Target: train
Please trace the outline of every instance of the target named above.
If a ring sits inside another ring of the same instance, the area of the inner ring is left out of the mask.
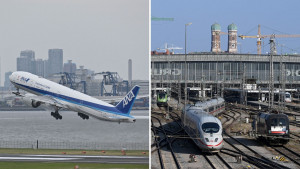
[[[223,98],[219,97],[218,98],[214,98],[209,100],[203,101],[199,101],[194,104],[196,105],[190,105],[189,108],[190,110],[195,109],[200,110],[200,109],[209,114],[216,116],[224,111],[225,111],[225,100]]]
[[[157,106],[160,107],[167,107],[168,105],[167,101],[168,103],[168,96],[167,92],[159,92],[157,95]]]
[[[195,105],[187,105],[181,116],[181,120],[183,125],[186,132],[192,139],[199,148],[204,152],[213,152],[211,153],[219,152],[223,147],[223,136],[222,134],[223,130],[221,122],[215,115],[217,115],[225,110],[225,103],[223,98],[218,98],[209,100],[206,101],[196,102]]]
[[[196,110],[192,110],[188,109],[187,108],[186,113],[182,113],[182,117],[181,117],[184,128],[184,129],[194,142],[203,152],[219,152],[223,147],[223,137],[222,132],[223,130],[222,125],[220,120],[212,115],[207,113],[200,109]]]
[[[274,100],[276,101],[280,101],[280,97],[284,97],[283,98],[286,103],[291,103],[292,102],[292,98],[291,93],[287,92],[281,92],[277,93],[274,93]]]
[[[289,141],[289,120],[288,116],[284,114],[280,114],[270,113],[260,112],[256,117],[253,122],[252,127],[257,139],[262,139],[266,140],[268,144],[275,145],[283,145],[288,143]]]
[[[285,95],[285,102],[291,103],[292,101],[292,97],[290,93],[288,92],[286,92]]]

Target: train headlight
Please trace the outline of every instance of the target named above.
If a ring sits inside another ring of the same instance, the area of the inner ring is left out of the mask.
[[[204,141],[209,142],[209,139],[207,138],[204,139],[206,140]]]
[[[215,141],[216,143],[218,140],[218,138],[216,138]]]

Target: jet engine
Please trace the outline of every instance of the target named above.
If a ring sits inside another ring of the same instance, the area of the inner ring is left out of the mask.
[[[32,104],[32,107],[36,108],[40,106],[41,104],[41,102],[37,101],[32,101],[31,106]]]
[[[22,100],[26,105],[31,106],[35,108],[39,107],[41,104],[41,102],[32,100],[30,98],[24,97],[23,96]]]

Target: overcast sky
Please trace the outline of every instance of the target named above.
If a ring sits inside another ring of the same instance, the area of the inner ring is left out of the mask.
[[[148,73],[149,39],[149,0],[0,0],[0,46],[1,68],[1,85],[3,85],[4,77],[4,73],[8,71],[16,71],[16,58],[20,56],[20,51],[28,49],[35,51],[36,58],[48,59],[48,49],[55,48],[61,48],[64,52],[64,64],[67,60],[71,60],[78,65],[83,65],[87,68],[97,72],[108,71],[116,71],[124,79],[128,79],[128,59],[132,59],[133,63],[133,79],[149,79]]]
[[[216,22],[220,24],[222,32],[227,32],[227,26],[232,23],[236,23],[238,30],[238,35],[242,34],[247,35],[257,35],[258,29],[258,24],[261,24],[261,32],[263,35],[278,34],[300,34],[299,24],[300,14],[299,8],[300,4],[300,0],[290,0],[286,1],[280,0],[273,0],[271,1],[265,0],[191,0],[187,1],[179,0],[152,0],[151,15],[157,17],[175,18],[173,22],[169,21],[153,21],[151,27],[151,49],[163,48],[165,43],[172,44],[176,47],[180,47],[184,48],[185,24],[192,21],[192,25],[188,26],[187,33],[187,52],[209,52],[211,49],[211,25]],[[285,45],[282,49],[282,53],[300,53],[300,38],[276,38],[278,54],[281,52],[281,45]],[[256,38],[242,40],[238,37],[238,51],[244,53],[257,53]],[[262,53],[270,52],[269,38],[263,40],[262,49]],[[221,35],[221,47],[223,51],[227,51],[227,35]],[[184,53],[184,50],[178,50],[177,52]]]

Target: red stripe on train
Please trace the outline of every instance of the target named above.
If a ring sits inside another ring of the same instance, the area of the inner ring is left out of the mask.
[[[271,133],[286,133],[283,131],[271,131]]]

